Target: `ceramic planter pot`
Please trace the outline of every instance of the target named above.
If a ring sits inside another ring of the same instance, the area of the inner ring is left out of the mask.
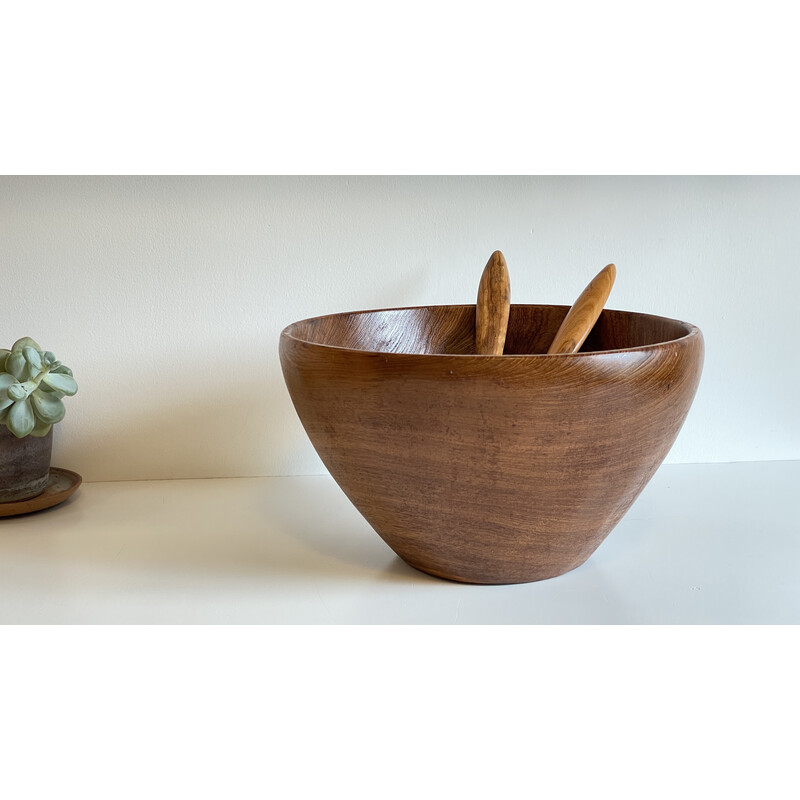
[[[45,489],[48,482],[52,449],[53,428],[43,437],[28,436],[18,439],[4,425],[0,425],[0,503],[26,500],[41,494]]]
[[[704,349],[701,331],[687,323],[645,314],[605,310],[578,354],[545,354],[569,307],[512,304],[504,355],[475,355],[475,305],[443,306],[345,313],[301,321],[287,327],[280,337],[280,357],[286,384],[301,422],[329,472],[373,528],[404,561],[425,572],[457,581],[491,584],[528,582],[558,576],[583,564],[624,515],[668,453],[686,417],[700,379]]]

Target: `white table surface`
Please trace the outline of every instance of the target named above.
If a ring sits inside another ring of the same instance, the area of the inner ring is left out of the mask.
[[[563,576],[538,583],[506,586],[469,586],[433,578],[406,565],[382,542],[328,476],[129,482],[85,483],[71,499],[59,507],[25,516],[0,519],[0,623],[13,623],[388,624],[583,624],[800,623],[800,524],[797,511],[800,461],[662,466],[630,511],[585,565]]]

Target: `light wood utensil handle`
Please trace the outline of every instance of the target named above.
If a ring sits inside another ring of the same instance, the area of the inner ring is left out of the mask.
[[[479,285],[476,312],[476,353],[483,355],[503,355],[510,308],[510,282],[506,263],[503,254],[499,251],[495,251],[485,266]]]
[[[563,321],[548,350],[548,354],[565,354],[577,352],[594,326],[608,298],[616,276],[616,269],[613,263],[608,265],[595,276],[578,298]]]

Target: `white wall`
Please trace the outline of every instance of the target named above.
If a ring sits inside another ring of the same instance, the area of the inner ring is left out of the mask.
[[[28,334],[74,369],[80,387],[56,433],[54,464],[78,470],[87,480],[201,477],[317,473],[324,471],[298,423],[282,381],[277,355],[278,333],[289,322],[318,314],[362,308],[473,302],[482,268],[493,249],[503,250],[510,268],[513,302],[571,303],[589,279],[610,260],[619,271],[608,306],[676,317],[699,325],[706,338],[706,365],[696,401],[668,462],[800,459],[800,360],[794,347],[800,278],[800,178],[261,177],[0,177],[0,257],[3,277],[0,347]]]

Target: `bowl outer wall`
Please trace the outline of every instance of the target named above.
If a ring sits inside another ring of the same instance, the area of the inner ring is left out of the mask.
[[[287,387],[302,424],[327,469],[351,501],[386,543],[411,566],[441,577],[473,583],[520,583],[554,577],[582,565],[619,521],[667,455],[685,419],[699,383],[704,351],[701,331],[691,326],[690,334],[672,341],[630,349],[558,356],[521,355],[481,356],[371,352],[310,343],[283,332],[280,343],[281,363]]]

